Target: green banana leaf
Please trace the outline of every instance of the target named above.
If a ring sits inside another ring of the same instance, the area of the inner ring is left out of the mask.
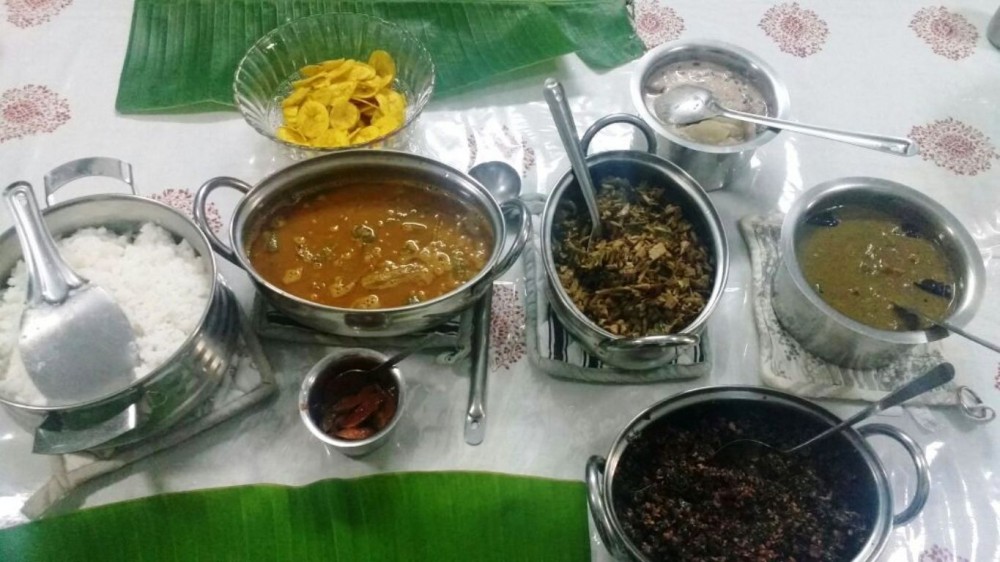
[[[458,472],[414,472],[322,481],[301,487],[259,485],[167,494],[89,509],[0,531],[0,561],[122,560],[128,562],[250,560],[375,562],[385,560],[428,561],[590,561],[585,488],[582,483],[488,473]]]
[[[404,26],[426,45],[437,67],[436,96],[463,91],[497,75],[573,52],[594,68],[611,68],[640,56],[644,50],[630,23],[624,0],[157,0],[135,0],[132,25],[115,108],[122,113],[178,113],[232,109],[232,77],[238,62],[256,39],[286,21],[313,14],[338,11],[368,13]]]

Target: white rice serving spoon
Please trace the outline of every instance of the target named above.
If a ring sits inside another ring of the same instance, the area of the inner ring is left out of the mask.
[[[124,313],[108,292],[75,273],[61,257],[40,213],[30,183],[16,182],[4,190],[4,199],[12,214],[28,273],[27,301],[21,320],[18,350],[27,373],[51,405],[81,404],[102,398],[127,388],[134,379],[139,354],[134,332]]]

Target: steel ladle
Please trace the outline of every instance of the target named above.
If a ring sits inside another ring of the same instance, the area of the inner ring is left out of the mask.
[[[560,82],[553,78],[547,78],[544,84],[543,93],[563,144],[569,158],[574,175],[581,190],[591,221],[590,241],[592,242],[600,237],[602,232],[599,211],[596,198],[596,189],[577,134],[572,114],[563,88]]]
[[[472,369],[469,392],[469,397],[464,428],[464,437],[467,444],[478,445],[484,441],[487,415],[485,406],[487,385],[490,328],[492,320],[492,287],[489,287],[473,308],[472,361]],[[469,170],[469,175],[484,185],[500,205],[518,198],[522,189],[520,176],[514,168],[504,162],[494,161],[478,164]],[[521,220],[530,220],[527,216]]]
[[[947,321],[933,318],[913,308],[906,307],[897,303],[893,303],[894,307],[901,312],[915,317],[963,337],[969,340],[995,352],[1000,353],[1000,346],[986,340],[968,332],[961,328]]]
[[[50,405],[80,404],[105,397],[128,387],[135,378],[135,368],[138,361],[138,348],[132,326],[119,306],[107,291],[77,274],[63,260],[43,220],[30,184],[17,182],[7,187],[2,196],[12,214],[28,273],[27,302],[21,318],[18,348],[24,367],[41,394],[47,398]]]
[[[721,106],[709,90],[691,85],[679,85],[668,90],[654,101],[655,113],[667,122],[676,125],[688,125],[716,117],[724,117],[754,123],[768,127],[788,130],[902,156],[912,156],[918,153],[918,147],[911,139],[846,131],[807,125],[733,110]]]
[[[902,403],[951,381],[955,374],[953,366],[946,361],[917,377],[861,411],[811,438],[795,446],[783,449],[752,439],[738,439],[725,444],[714,452],[711,458],[712,463],[728,466],[754,459],[764,454],[773,454],[788,455],[799,451],[822,440],[879,412]]]

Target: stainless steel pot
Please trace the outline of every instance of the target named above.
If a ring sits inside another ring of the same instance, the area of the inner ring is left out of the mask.
[[[878,178],[856,177],[839,179],[823,183],[800,195],[784,218],[779,247],[781,262],[773,280],[772,303],[777,318],[785,330],[807,350],[825,360],[850,368],[873,368],[886,365],[912,347],[946,337],[947,331],[937,328],[924,331],[891,331],[875,329],[845,316],[826,304],[806,281],[800,267],[796,251],[806,220],[814,213],[845,204],[858,204],[895,212],[929,233],[941,244],[957,278],[954,301],[946,319],[961,327],[975,315],[985,290],[985,269],[977,246],[960,221],[934,200],[907,186]]]
[[[822,407],[793,395],[774,390],[740,386],[717,386],[697,389],[681,393],[652,405],[634,418],[616,438],[607,457],[592,456],[585,465],[589,508],[602,541],[614,557],[620,560],[648,561],[646,557],[631,541],[624,531],[614,507],[615,474],[629,446],[648,426],[694,405],[713,404],[730,407],[740,403],[763,403],[832,426],[842,420]],[[930,485],[928,464],[920,446],[903,432],[889,425],[869,424],[857,429],[846,428],[843,433],[858,464],[864,467],[865,489],[870,490],[869,507],[873,523],[863,548],[851,559],[856,562],[876,560],[886,544],[893,528],[909,523],[920,513],[927,500]],[[894,515],[892,492],[886,472],[877,455],[865,439],[873,434],[891,438],[903,446],[915,465],[917,478],[915,495],[903,510]]]
[[[587,163],[596,182],[606,177],[622,177],[635,186],[643,182],[665,187],[708,247],[714,262],[713,289],[702,312],[678,334],[654,335],[638,338],[627,338],[610,333],[586,317],[574,304],[560,282],[553,255],[553,232],[556,212],[560,205],[577,199],[577,207],[582,213],[585,208],[572,172],[567,172],[548,196],[543,213],[540,237],[541,257],[547,280],[546,289],[549,301],[561,321],[589,351],[608,364],[626,370],[640,370],[657,368],[675,359],[679,346],[697,345],[710,315],[721,299],[728,275],[729,251],[724,229],[720,217],[708,196],[694,180],[676,165],[657,156],[655,135],[645,122],[632,115],[618,114],[599,119],[587,131],[581,141],[585,154],[595,135],[606,126],[616,123],[629,123],[639,128],[647,139],[648,152],[632,151],[609,151],[587,157]]]
[[[118,392],[100,399],[64,407],[44,407],[16,402],[0,397],[0,401],[20,424],[35,433],[34,453],[54,454],[119,447],[145,439],[170,427],[210,396],[226,373],[235,350],[239,331],[239,311],[236,299],[217,274],[215,261],[208,240],[189,218],[168,206],[135,194],[129,165],[111,158],[88,158],[67,163],[53,170],[45,179],[46,199],[51,205],[55,191],[74,179],[103,175],[127,182],[134,195],[114,194],[91,195],[52,205],[42,211],[46,225],[56,238],[67,236],[82,228],[102,226],[116,232],[134,232],[141,223],[152,222],[189,243],[203,262],[213,281],[212,295],[193,332],[165,363]],[[6,280],[23,254],[13,228],[0,235],[0,279]]]
[[[333,153],[294,164],[267,177],[254,187],[230,176],[213,178],[201,186],[195,197],[195,218],[216,251],[249,274],[262,295],[291,318],[307,326],[332,334],[357,337],[382,337],[413,333],[445,322],[472,304],[505,272],[515,263],[530,235],[530,221],[527,207],[519,199],[500,206],[486,188],[465,173],[426,157],[396,151],[360,149]],[[354,310],[318,304],[291,294],[260,276],[249,261],[248,250],[254,238],[275,210],[288,203],[293,196],[301,197],[312,192],[326,191],[358,182],[409,182],[433,187],[481,212],[491,227],[494,243],[489,261],[474,278],[451,292],[426,302],[400,307],[369,310]],[[209,195],[219,187],[230,187],[245,194],[234,210],[230,228],[231,249],[214,234],[208,223],[206,207]],[[507,229],[504,218],[505,213],[521,217],[516,239],[506,246]]]
[[[653,128],[663,141],[661,145],[661,155],[675,163],[688,173],[707,191],[719,190],[747,173],[754,150],[775,138],[780,133],[772,129],[767,129],[748,141],[735,145],[723,146],[698,143],[680,136],[656,117],[647,105],[645,95],[652,78],[663,67],[677,62],[690,61],[714,63],[731,70],[751,83],[764,96],[770,117],[787,119],[789,96],[784,84],[773,69],[751,52],[737,46],[717,41],[700,40],[668,42],[647,52],[642,58],[632,76],[630,87],[633,104],[640,116]]]

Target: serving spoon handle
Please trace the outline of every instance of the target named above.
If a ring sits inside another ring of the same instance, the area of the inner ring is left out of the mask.
[[[955,374],[952,364],[945,362],[920,375],[901,387],[847,419],[808,440],[783,452],[791,453],[801,449],[857,423],[877,413],[905,402],[952,380]]]
[[[845,143],[901,156],[912,156],[918,154],[918,146],[911,140],[906,138],[847,131],[798,123],[724,108],[720,105],[713,104],[719,115],[733,119],[751,122],[768,127],[782,129]]]

